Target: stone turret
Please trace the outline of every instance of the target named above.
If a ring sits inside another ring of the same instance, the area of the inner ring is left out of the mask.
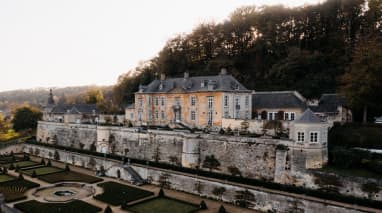
[[[318,117],[308,108],[294,123],[291,128],[290,137],[294,142],[296,148],[300,150],[300,159],[303,159],[305,166],[300,165],[306,169],[321,168],[327,163],[328,159],[328,151],[327,149],[329,124]],[[301,156],[305,155],[305,157]]]

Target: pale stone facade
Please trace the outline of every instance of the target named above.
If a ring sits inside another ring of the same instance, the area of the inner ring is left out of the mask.
[[[141,86],[139,91],[135,95],[135,100],[134,115],[131,117],[132,108],[126,109],[127,117],[134,121],[135,125],[159,126],[163,126],[180,123],[187,126],[201,128],[208,126],[220,128],[222,125],[222,118],[249,119],[252,117],[251,110],[252,103],[250,90],[248,90],[235,79],[231,75],[227,75],[225,69],[218,76],[208,76],[190,77],[186,72],[184,78],[174,78],[166,79],[163,75],[160,80],[155,80],[147,86]]]

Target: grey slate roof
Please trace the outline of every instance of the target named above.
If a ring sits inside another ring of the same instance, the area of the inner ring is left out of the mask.
[[[202,76],[183,78],[170,78],[163,80],[155,80],[146,86],[141,86],[141,93],[164,93],[169,92],[173,89],[178,88],[182,88],[186,92],[211,91],[240,91],[251,92],[246,88],[231,75],[219,74],[221,75],[209,76]],[[208,85],[214,86],[214,90],[208,90]],[[204,87],[202,87],[202,83],[206,83]]]
[[[135,109],[135,103],[133,103],[128,105],[127,105],[126,109]]]
[[[304,99],[298,92],[294,91],[267,91],[265,92],[256,92],[252,96],[252,105],[255,109],[268,108],[300,108],[304,109],[306,108],[306,104]]]
[[[320,99],[318,105],[319,106],[309,106],[310,109],[315,112],[328,113],[337,113],[338,108],[339,106],[343,106],[347,103],[346,102],[344,97],[337,94],[323,94]]]
[[[68,112],[72,113],[73,114],[92,114],[94,110],[97,114],[96,104],[59,104],[61,105],[57,105],[52,109],[51,113],[58,114],[64,114]]]
[[[295,123],[322,123],[321,119],[316,116],[311,109],[308,108],[296,121],[295,119]]]

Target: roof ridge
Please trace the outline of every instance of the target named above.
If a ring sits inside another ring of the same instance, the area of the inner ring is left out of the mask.
[[[278,94],[291,93],[298,92],[295,90],[287,90],[283,91],[255,91],[255,94],[267,94],[265,93],[272,94]]]

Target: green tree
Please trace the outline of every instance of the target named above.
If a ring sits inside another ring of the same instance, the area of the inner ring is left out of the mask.
[[[91,104],[95,104],[100,103],[104,101],[104,97],[103,92],[99,89],[91,89],[87,91],[86,96],[86,103]]]
[[[344,74],[341,79],[341,85],[340,89],[345,96],[352,107],[357,108],[363,108],[363,123],[367,122],[367,117],[368,109],[370,108],[382,110],[382,50],[382,36],[371,38],[370,37],[364,38],[358,42],[353,55],[353,61],[351,62],[349,71]]]
[[[104,213],[112,213],[113,212],[110,206],[107,206],[104,211]]]
[[[31,129],[36,129],[37,126],[37,122],[42,119],[42,114],[38,109],[26,106],[19,108],[17,108],[14,115],[13,124],[13,128],[17,131]]]

